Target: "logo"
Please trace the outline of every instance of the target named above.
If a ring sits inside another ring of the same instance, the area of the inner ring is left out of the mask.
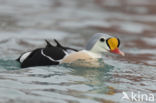
[[[137,93],[132,92],[128,94],[126,92],[122,92],[123,95],[124,96],[120,99],[125,100],[136,102],[146,102],[144,101],[149,102],[154,102],[155,100],[154,94],[150,93],[148,94],[144,94],[138,91]]]

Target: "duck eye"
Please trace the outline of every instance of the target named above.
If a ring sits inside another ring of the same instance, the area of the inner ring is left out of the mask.
[[[101,38],[100,41],[103,42],[106,40],[103,38]]]

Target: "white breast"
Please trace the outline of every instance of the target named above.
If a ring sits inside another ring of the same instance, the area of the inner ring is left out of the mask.
[[[62,60],[61,64],[71,64],[72,67],[88,67],[91,68],[89,67],[93,68],[96,67],[94,68],[100,67],[100,65],[98,61],[98,58],[100,58],[100,55],[98,55],[89,51],[85,50],[83,50],[78,52],[72,53],[67,56]]]
[[[83,50],[81,51],[87,54],[93,58],[101,58],[101,55],[97,54],[94,53],[86,50]]]

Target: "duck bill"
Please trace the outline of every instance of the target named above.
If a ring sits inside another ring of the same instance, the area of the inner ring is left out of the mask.
[[[113,50],[110,50],[111,53],[117,54],[123,56],[125,56],[125,53],[120,50],[117,48]]]

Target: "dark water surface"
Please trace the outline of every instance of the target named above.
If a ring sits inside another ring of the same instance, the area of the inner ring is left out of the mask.
[[[121,101],[123,91],[128,93],[132,92],[151,93],[156,96],[156,22],[156,0],[0,0],[0,78],[0,102],[3,103],[66,103],[131,103],[131,101]],[[104,57],[105,67],[96,69],[78,68],[73,68],[65,66],[34,67],[25,69],[19,68],[19,64],[14,60],[22,53],[36,48],[45,46],[44,38],[53,42],[52,38],[55,38],[65,45],[81,49],[84,47],[87,41],[93,34],[98,32],[102,32],[117,36],[121,39],[121,48],[127,55],[124,57],[109,54]],[[146,101],[139,103],[147,103]]]

